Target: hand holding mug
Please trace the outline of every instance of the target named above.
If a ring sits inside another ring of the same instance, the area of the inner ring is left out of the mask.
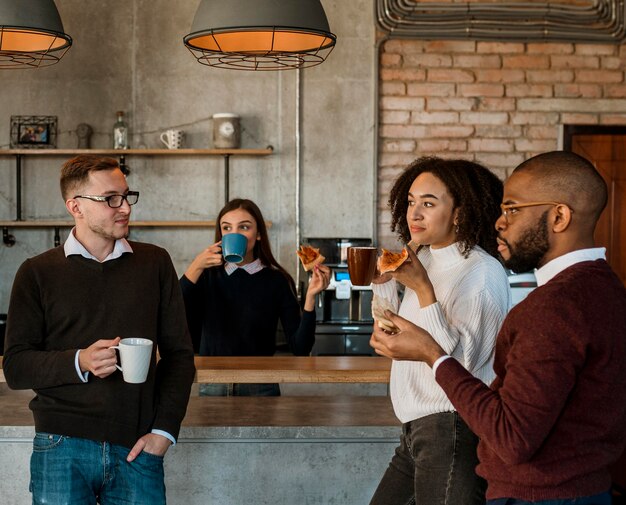
[[[220,241],[214,244],[213,244],[199,253],[194,260],[198,267],[204,269],[217,266],[223,264],[222,248],[221,246],[222,242]]]
[[[194,285],[198,280],[200,276],[205,269],[217,266],[222,265],[224,261],[222,254],[221,241],[220,241],[201,251],[194,259],[184,274]]]
[[[117,337],[114,339],[101,339],[95,342],[85,349],[81,349],[79,353],[79,366],[82,372],[89,372],[102,379],[107,377],[117,370],[116,368],[117,358],[113,346],[117,346],[121,338]]]

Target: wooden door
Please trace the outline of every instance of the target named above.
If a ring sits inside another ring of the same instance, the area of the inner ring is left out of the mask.
[[[586,135],[572,135],[572,151],[590,160],[606,181],[609,191],[609,200],[596,228],[595,237],[596,244],[607,248],[607,260],[622,281],[626,286],[626,135]]]
[[[606,181],[609,192],[609,196],[607,206],[600,218],[594,236],[596,245],[606,247],[607,251],[607,261],[626,286],[626,134],[573,134],[571,138],[571,150],[591,161]],[[621,491],[626,490],[626,452],[613,468],[612,473],[614,483]]]

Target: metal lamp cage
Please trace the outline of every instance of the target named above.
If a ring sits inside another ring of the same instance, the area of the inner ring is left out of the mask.
[[[241,70],[269,71],[311,67],[323,63],[336,44],[336,36],[330,32],[320,31],[313,32],[309,30],[271,26],[269,27],[250,27],[232,28],[227,31],[221,30],[208,30],[189,34],[184,39],[185,45],[195,57],[199,63],[214,67]],[[238,51],[229,50],[223,47],[220,39],[223,35],[250,34],[262,33],[270,40],[265,47],[258,47],[250,50]],[[276,41],[282,35],[307,36],[319,41],[317,46],[293,51],[285,51],[277,48]]]
[[[58,63],[63,56],[72,45],[72,38],[64,33],[49,31],[36,30],[20,27],[4,26],[0,26],[0,69],[18,69],[28,67],[43,67],[52,65]],[[42,44],[35,43],[36,49],[23,50],[15,49],[13,44],[7,41],[16,37],[22,39],[33,39]]]

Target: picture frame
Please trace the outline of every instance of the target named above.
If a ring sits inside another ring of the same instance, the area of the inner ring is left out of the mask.
[[[11,116],[10,139],[10,147],[32,149],[56,148],[57,124],[57,116]]]

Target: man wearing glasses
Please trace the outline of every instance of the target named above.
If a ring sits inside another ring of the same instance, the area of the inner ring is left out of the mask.
[[[603,179],[587,160],[573,153],[557,151],[535,156],[518,166],[505,184],[501,216],[497,222],[499,252],[506,267],[521,273],[536,268],[538,287],[508,313],[497,339],[494,363],[496,378],[489,387],[473,377],[454,359],[450,359],[426,331],[395,315],[390,318],[401,330],[393,336],[375,327],[370,344],[380,353],[392,358],[422,361],[432,367],[437,381],[468,425],[480,437],[478,474],[488,481],[487,503],[491,505],[607,505],[611,504],[609,467],[620,457],[626,445],[626,375],[623,370],[626,359],[626,289],[605,260],[605,248],[594,248],[594,229],[607,201],[607,188]]]
[[[3,368],[7,383],[13,389],[33,389],[36,394],[30,405],[34,415],[36,433],[31,460],[31,488],[34,503],[135,504],[165,504],[163,457],[170,445],[175,442],[185,413],[194,374],[193,351],[187,329],[183,302],[176,273],[166,251],[153,245],[127,241],[131,208],[138,200],[139,192],[129,190],[125,177],[115,159],[86,155],[71,159],[62,167],[60,185],[66,207],[76,223],[65,244],[25,261],[16,274],[9,307]],[[116,352],[111,347],[119,343],[121,337],[143,337],[154,342],[148,376],[143,384],[125,384],[121,373],[116,371]],[[161,359],[156,360],[157,348]]]

